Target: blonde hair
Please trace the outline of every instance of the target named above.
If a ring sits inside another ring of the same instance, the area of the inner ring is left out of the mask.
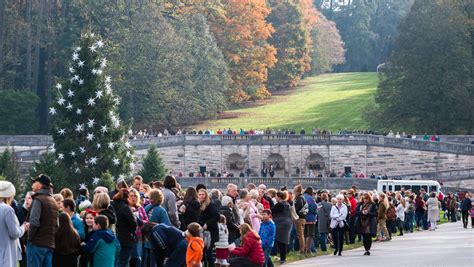
[[[62,194],[58,193],[59,194],[54,194],[53,197],[56,202],[61,202],[65,199],[64,198]]]
[[[400,204],[402,204],[402,207],[405,208],[406,206],[406,202],[405,198],[402,197],[400,200]]]
[[[100,194],[95,194],[93,198],[92,208],[95,212],[96,211],[104,209],[107,209],[110,204],[110,198],[108,194],[106,193],[98,193]]]
[[[198,192],[198,193],[201,192],[205,193],[206,197],[205,201],[201,203],[200,204],[200,210],[202,211],[206,209],[209,205],[211,201],[209,197],[209,196],[208,192],[204,189],[200,189]]]
[[[2,202],[9,206],[10,206],[13,199],[13,195],[12,197],[0,197],[0,202]]]
[[[145,194],[144,192],[145,196],[149,197],[150,192],[151,188],[150,185],[146,184],[145,184],[140,185],[144,188],[145,192]]]
[[[253,199],[257,199],[259,195],[259,194],[258,190],[254,189],[253,189],[247,194]]]
[[[137,202],[135,206],[137,208],[141,206],[140,204],[141,202],[140,195],[138,191],[136,189],[132,188],[129,191],[129,197],[132,193],[133,194],[136,196],[137,200]]]
[[[151,189],[149,192],[149,198],[150,202],[154,205],[158,205],[162,204],[164,198],[162,193],[161,190],[154,188],[156,189]]]
[[[294,195],[298,195],[302,193],[303,192],[303,188],[301,184],[299,184],[295,186],[293,190],[293,192],[296,194]]]
[[[390,205],[389,204],[388,198],[385,193],[380,193],[379,198],[383,198],[383,202],[381,203],[380,202],[379,200],[379,204],[382,204],[384,205],[386,209],[388,209]]]

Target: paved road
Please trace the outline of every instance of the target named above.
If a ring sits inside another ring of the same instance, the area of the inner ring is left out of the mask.
[[[363,266],[367,267],[374,266],[409,266],[413,267],[428,266],[457,266],[455,267],[465,266],[474,267],[474,229],[470,228],[466,229],[462,229],[462,225],[459,221],[458,223],[448,223],[440,225],[436,231],[427,231],[410,234],[405,235],[401,237],[394,237],[392,241],[383,243],[375,242],[371,249],[371,256],[363,256],[364,250],[361,248],[343,252],[341,257],[332,255],[318,257],[287,264],[289,266],[313,267],[314,266]]]

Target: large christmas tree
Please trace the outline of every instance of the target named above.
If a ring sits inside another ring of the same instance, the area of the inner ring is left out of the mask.
[[[112,93],[111,78],[104,73],[108,62],[101,54],[105,46],[104,41],[98,36],[88,32],[82,36],[79,46],[73,50],[69,71],[69,80],[56,84],[57,97],[54,104],[50,107],[49,112],[52,121],[50,133],[53,137],[54,145],[52,150],[55,154],[57,168],[62,168],[68,177],[55,177],[62,180],[60,184],[73,187],[79,184],[97,184],[104,173],[108,172],[114,177],[126,177],[135,166],[133,158],[133,150],[126,135],[128,131],[127,127],[122,124],[117,113],[117,108],[119,104],[119,98]]]

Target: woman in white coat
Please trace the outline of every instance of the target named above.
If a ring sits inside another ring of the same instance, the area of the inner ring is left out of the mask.
[[[20,259],[21,261],[21,251],[19,239],[25,232],[26,228],[28,228],[28,224],[23,224],[20,228],[18,220],[13,209],[10,205],[15,193],[15,189],[12,183],[5,181],[0,181],[0,239],[2,243],[0,247],[0,266],[11,267],[16,267]]]
[[[428,211],[428,219],[430,226],[430,231],[434,231],[436,228],[436,224],[439,219],[439,202],[434,191],[430,193],[430,197],[426,202],[427,207]]]
[[[342,203],[344,199],[343,195],[339,194],[336,198],[336,203],[331,209],[330,216],[331,218],[330,227],[332,230],[332,234],[335,248],[334,255],[338,254],[340,257],[343,248],[344,240],[344,228],[346,219],[348,214],[348,210],[346,205]]]

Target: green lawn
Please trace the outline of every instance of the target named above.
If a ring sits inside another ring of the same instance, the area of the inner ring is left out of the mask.
[[[367,127],[367,123],[362,118],[362,109],[372,100],[378,81],[377,73],[342,73],[338,74],[328,74],[307,78],[301,82],[299,87],[286,94],[274,96],[271,100],[267,101],[262,104],[249,107],[231,109],[221,115],[222,119],[206,121],[193,127],[200,129],[210,128],[216,130],[220,128],[226,128],[263,129],[267,127],[278,129],[286,128],[297,129],[303,127],[308,130],[316,127],[334,130],[342,128],[355,129],[362,129]]]

